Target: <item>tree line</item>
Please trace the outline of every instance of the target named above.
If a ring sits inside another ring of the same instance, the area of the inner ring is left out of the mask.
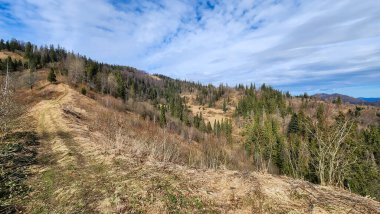
[[[9,64],[11,72],[19,70],[29,69],[31,78],[36,70],[41,68],[50,67],[52,72],[48,77],[52,77],[59,73],[67,77],[69,83],[76,86],[85,84],[92,90],[99,93],[112,95],[125,101],[130,100],[138,102],[150,102],[160,113],[160,123],[163,128],[168,121],[167,113],[174,118],[178,119],[186,125],[190,127],[194,127],[205,133],[209,132],[210,126],[204,128],[204,117],[192,116],[186,104],[185,100],[181,97],[181,93],[185,91],[193,92],[197,90],[202,97],[197,99],[201,102],[209,102],[211,106],[221,97],[224,92],[224,87],[220,86],[217,90],[212,85],[204,86],[199,83],[172,79],[163,75],[153,75],[158,78],[153,78],[145,72],[132,67],[113,65],[98,62],[83,56],[67,51],[63,48],[52,45],[38,47],[29,42],[24,42],[13,39],[9,41],[0,40],[0,50],[4,49],[13,52],[18,52],[24,55],[25,62],[13,60],[9,57],[6,61],[0,61],[0,65],[3,71],[6,63]],[[34,82],[30,80],[32,89]],[[52,80],[56,78],[49,78]]]
[[[235,110],[234,116],[244,118],[246,122],[243,133],[245,139],[244,146],[247,153],[256,169],[273,173],[282,174],[324,185],[344,186],[359,194],[380,198],[380,129],[378,125],[359,129],[357,118],[360,114],[361,108],[356,108],[345,113],[341,112],[333,118],[327,112],[329,107],[322,103],[317,107],[314,115],[307,114],[309,97],[306,93],[298,98],[303,101],[298,111],[288,104],[287,100],[292,99],[290,93],[284,93],[264,84],[258,88],[252,83],[250,86],[239,85],[234,88],[242,93]],[[217,87],[210,85],[204,86],[198,83],[173,79],[162,75],[155,75],[155,79],[148,74],[133,67],[113,65],[98,62],[83,56],[69,52],[62,48],[51,46],[38,47],[30,43],[24,43],[16,40],[6,41],[1,40],[0,49],[23,53],[25,61],[10,58],[0,61],[1,70],[8,64],[10,72],[25,69],[29,69],[31,89],[33,85],[33,73],[39,68],[49,67],[54,75],[50,76],[53,81],[56,74],[66,76],[69,83],[76,86],[84,85],[89,89],[98,93],[111,95],[124,101],[143,102],[150,103],[156,110],[158,118],[153,115],[145,115],[151,120],[158,120],[163,129],[169,127],[173,118],[185,126],[192,127],[205,133],[225,138],[228,142],[232,142],[232,119],[226,119],[219,121],[206,121],[201,113],[195,115],[191,114],[185,100],[181,95],[184,92],[197,93],[196,101],[203,105],[214,106],[216,102],[225,96],[228,86],[221,85]],[[226,103],[223,108],[227,110]]]
[[[235,115],[246,117],[250,122],[244,127],[245,145],[246,151],[256,169],[260,171],[287,175],[295,178],[304,179],[314,183],[344,187],[362,195],[369,195],[380,199],[380,125],[370,126],[364,129],[359,128],[357,119],[360,115],[362,108],[358,107],[351,109],[345,113],[341,112],[331,120],[331,116],[328,112],[330,107],[323,103],[319,103],[313,116],[304,114],[308,109],[307,98],[303,97],[300,111],[296,112],[286,104],[286,94],[264,85],[257,91],[254,86],[239,89],[244,91],[244,95],[239,101]],[[289,114],[290,120],[284,128],[283,123]]]

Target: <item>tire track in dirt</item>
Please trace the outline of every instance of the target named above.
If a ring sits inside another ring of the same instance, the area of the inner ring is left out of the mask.
[[[73,213],[84,210],[91,211],[93,210],[86,200],[86,194],[91,193],[92,189],[87,183],[96,182],[89,180],[85,173],[95,174],[91,172],[93,166],[86,166],[92,162],[83,155],[84,151],[81,145],[81,140],[78,140],[78,134],[74,128],[70,126],[71,121],[66,117],[63,110],[64,106],[69,105],[73,103],[73,92],[67,85],[60,84],[56,85],[49,85],[43,88],[41,94],[62,94],[56,98],[43,100],[36,104],[28,113],[35,118],[37,123],[36,128],[39,135],[41,144],[40,153],[40,164],[36,173],[37,175],[31,183],[36,197],[29,205],[30,210],[45,213]]]
[[[56,153],[57,160],[62,166],[70,164],[78,158],[71,154],[76,154],[76,152],[73,152],[74,148],[72,145],[72,138],[69,132],[69,128],[67,127],[66,122],[63,117],[61,107],[68,95],[68,90],[66,87],[62,87],[58,86],[56,92],[63,92],[63,94],[57,98],[52,100],[44,100],[39,103],[30,111],[32,115],[34,115],[37,120],[37,130],[39,134],[44,145],[48,144],[52,151],[50,152]]]
[[[76,101],[86,102],[90,105],[96,105],[93,101],[82,96],[77,92],[62,84],[45,86],[40,93],[62,94],[55,98],[42,100],[31,109],[30,113],[37,121],[37,130],[41,138],[41,159],[55,159],[47,164],[42,161],[38,174],[31,186],[35,189],[33,199],[28,206],[30,211],[25,213],[115,213],[121,210],[130,211],[143,210],[149,213],[157,213],[163,210],[175,210],[184,204],[192,204],[204,206],[203,212],[231,213],[250,213],[267,209],[275,213],[286,210],[293,213],[332,212],[345,211],[356,208],[350,213],[360,213],[367,202],[372,209],[377,209],[378,204],[372,201],[358,197],[353,208],[353,202],[348,200],[354,195],[340,191],[335,195],[331,194],[334,190],[318,187],[312,188],[301,186],[305,182],[258,173],[247,173],[247,175],[235,171],[223,170],[216,171],[210,170],[190,169],[172,164],[157,163],[153,160],[143,163],[133,158],[133,154],[126,153],[112,159],[111,163],[106,163],[107,155],[103,156],[101,150],[97,147],[97,140],[89,137],[95,135],[85,127],[86,121],[75,120],[76,113],[93,112],[87,108],[82,109],[77,108]],[[309,202],[310,196],[307,192],[312,192],[325,199],[326,203]],[[313,207],[310,211],[305,209],[310,203]],[[336,199],[342,197],[341,201]],[[335,204],[333,208],[329,206]]]

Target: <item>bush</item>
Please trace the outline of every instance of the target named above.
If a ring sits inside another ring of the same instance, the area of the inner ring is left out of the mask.
[[[53,69],[51,69],[48,75],[47,80],[52,83],[53,83],[57,82],[55,73]]]
[[[87,92],[86,88],[82,87],[81,90],[81,94],[86,95],[87,93]]]

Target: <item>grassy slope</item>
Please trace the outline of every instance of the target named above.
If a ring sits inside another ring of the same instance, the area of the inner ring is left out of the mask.
[[[7,51],[3,51],[5,50],[1,51],[0,52],[0,59],[2,59],[3,60],[9,58],[7,57],[11,57],[13,61],[14,60],[20,60],[24,61],[25,60],[21,54],[13,52]]]
[[[31,212],[54,213],[72,213],[76,212],[97,213],[125,212],[130,213],[159,213],[163,212],[174,213],[212,212],[219,213],[229,212],[236,213],[310,212],[347,213],[374,213],[380,211],[380,203],[355,195],[346,191],[313,185],[307,182],[264,174],[232,171],[228,170],[209,170],[195,169],[157,160],[154,155],[144,155],[144,149],[137,150],[144,145],[134,134],[121,143],[129,146],[115,148],[116,142],[108,142],[112,144],[107,146],[107,138],[102,132],[91,128],[100,115],[95,115],[94,109],[103,109],[103,111],[113,111],[102,106],[98,102],[80,94],[64,84],[50,85],[46,83],[33,92],[33,99],[40,100],[28,112],[35,120],[34,127],[40,138],[38,165],[33,168],[34,175],[28,182],[33,190],[27,201],[26,210]],[[133,118],[133,114],[112,112],[120,117]]]

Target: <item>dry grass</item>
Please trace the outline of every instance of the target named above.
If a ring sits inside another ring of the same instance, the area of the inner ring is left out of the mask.
[[[28,181],[33,190],[32,194],[25,200],[27,213],[204,213],[345,213],[377,213],[380,209],[379,203],[367,198],[360,197],[345,191],[321,187],[302,181],[252,172],[234,171],[223,169],[223,166],[238,165],[244,157],[238,151],[210,136],[205,136],[201,143],[190,141],[182,136],[162,129],[150,119],[143,120],[141,116],[127,111],[121,101],[109,97],[104,100],[86,97],[64,84],[50,85],[50,84],[25,93],[30,93],[37,101],[28,113],[37,121],[31,126],[36,128],[41,140],[38,158],[39,165],[33,169],[34,175]]]
[[[221,145],[209,138],[200,144],[194,143],[190,144],[182,142],[176,137],[167,133],[149,121],[143,121],[136,115],[130,113],[126,114],[108,109],[96,109],[97,119],[101,114],[106,121],[96,125],[109,133],[111,146],[107,151],[115,155],[130,154],[145,164],[162,163],[164,168],[168,167],[170,171],[185,177],[191,178],[193,184],[201,188],[196,191],[196,195],[201,195],[207,202],[212,201],[214,209],[223,212],[230,210],[239,213],[261,213],[298,212],[305,213],[312,212],[343,213],[349,210],[354,213],[360,213],[362,209],[370,213],[375,211],[379,208],[368,208],[366,204],[374,203],[374,201],[369,202],[357,196],[346,204],[347,197],[350,193],[318,187],[303,181],[292,180],[284,177],[274,177],[270,175],[251,173],[245,175],[238,172],[228,171],[203,171],[198,169],[215,169],[232,164],[238,165],[246,162],[244,155],[233,153],[242,150],[226,149],[226,145]],[[170,162],[197,168],[188,172],[185,168],[170,164]],[[336,197],[329,197],[330,191],[336,191]],[[240,157],[243,159],[233,159],[229,157]],[[103,127],[111,127],[106,129]]]
[[[4,51],[0,51],[0,59],[6,59],[10,56],[14,61],[14,59],[19,60],[25,61],[23,57],[24,56],[22,56],[19,54],[15,52]]]
[[[139,115],[132,113],[125,113],[118,111],[117,105],[111,105],[116,107],[116,109],[100,107],[89,110],[94,113],[92,117],[88,119],[90,122],[89,128],[93,131],[98,132],[105,137],[101,142],[104,149],[110,153],[116,154],[127,153],[133,154],[137,157],[164,162],[169,162],[202,168],[218,168],[227,163],[230,158],[224,149],[225,143],[219,142],[214,137],[210,136],[200,143],[193,141],[189,141],[178,135],[171,133],[166,129],[161,129],[159,125],[149,120],[141,120]],[[107,103],[118,103],[115,100]]]
[[[347,114],[349,110],[355,112],[356,107],[360,107],[362,109],[358,118],[358,122],[359,128],[365,128],[371,125],[380,125],[380,117],[376,117],[376,112],[379,111],[380,107],[370,106],[365,106],[350,104],[346,103],[339,106],[330,102],[328,102],[312,99],[307,100],[307,106],[303,110],[305,114],[310,117],[315,117],[318,105],[323,104],[325,108],[326,117],[328,122],[332,123],[336,117],[341,112]],[[288,101],[290,106],[294,108],[295,112],[299,112],[302,106],[302,102],[300,98],[293,98]]]
[[[232,121],[233,130],[232,135],[235,143],[240,143],[244,141],[243,137],[241,135],[244,125],[244,123],[233,117],[237,104],[239,100],[242,95],[240,91],[232,90],[228,89],[225,94],[223,98],[221,98],[215,103],[215,107],[210,108],[206,105],[198,105],[196,101],[196,97],[195,93],[184,93],[180,95],[186,99],[186,103],[190,110],[193,116],[201,113],[206,122],[210,122],[213,127],[215,121],[220,123],[222,120],[231,119]],[[229,97],[230,102],[228,102],[227,107],[227,111],[225,112],[222,111],[224,99],[228,100]]]
[[[202,113],[203,117],[204,118],[206,122],[210,122],[213,126],[214,121],[221,121],[222,119],[231,118],[234,108],[230,107],[226,113],[224,113],[221,107],[222,104],[218,103],[217,102],[216,106],[220,105],[220,108],[210,108],[206,106],[200,105],[197,104],[195,100],[196,97],[195,94],[186,93],[181,95],[183,97],[187,100],[187,105],[192,113],[194,115],[198,115],[196,114]],[[219,102],[224,102],[221,100],[219,100]]]
[[[162,79],[155,75],[149,75],[150,77],[156,80],[157,80],[161,81]]]

